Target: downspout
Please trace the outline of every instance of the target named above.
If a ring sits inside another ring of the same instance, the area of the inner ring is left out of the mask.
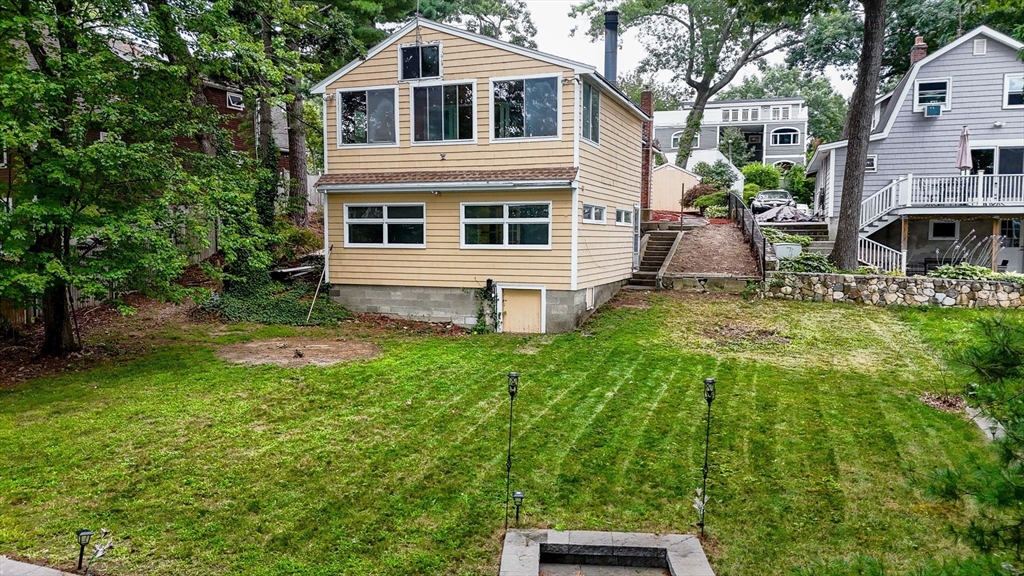
[[[329,248],[330,242],[328,220],[328,202],[329,196],[325,190],[318,189],[317,192],[323,195],[322,207],[324,224],[324,277],[327,283],[330,284],[329,261]],[[325,176],[328,171],[328,127],[327,104],[327,96],[325,92],[323,100],[323,169],[322,171]]]
[[[574,94],[573,135],[573,163],[577,170],[576,175],[571,185],[572,189],[571,200],[571,242],[570,265],[570,290],[574,291],[578,289],[578,250],[579,218],[578,214],[579,208],[580,168],[580,145],[581,93],[580,77],[578,73],[574,77]]]

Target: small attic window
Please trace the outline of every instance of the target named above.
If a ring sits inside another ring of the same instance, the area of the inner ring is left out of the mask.
[[[441,76],[441,44],[435,43],[433,44],[421,44],[405,45],[400,47],[401,73],[402,80],[437,78]]]
[[[987,39],[975,39],[973,42],[973,55],[985,55],[987,52]]]
[[[231,92],[226,93],[226,104],[227,108],[235,110],[245,110],[244,102],[242,94]]]

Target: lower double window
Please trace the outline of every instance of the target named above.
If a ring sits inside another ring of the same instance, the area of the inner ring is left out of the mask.
[[[425,204],[345,204],[345,246],[350,247],[376,247],[421,248],[425,247]]]
[[[465,203],[461,205],[462,248],[497,248],[536,249],[551,248],[551,205],[548,201],[536,203]]]

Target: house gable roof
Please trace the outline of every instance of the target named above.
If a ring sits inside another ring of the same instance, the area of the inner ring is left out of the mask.
[[[354,60],[325,78],[310,89],[312,94],[324,94],[328,86],[366,61],[392,46],[419,26],[503,50],[509,51],[526,57],[569,69],[575,73],[591,80],[604,92],[608,94],[642,120],[651,119],[629,98],[600,74],[593,66],[532,49],[522,47],[511,43],[474,33],[455,27],[419,17],[415,17],[387,38],[369,50],[365,56]]]
[[[687,169],[683,168],[671,163],[666,163],[661,165],[654,168],[653,172],[668,168],[669,169],[673,169],[684,173],[697,178],[700,178],[700,176]]]
[[[913,88],[915,80],[922,67],[980,35],[984,36],[1001,43],[1017,51],[1024,50],[1024,43],[984,25],[974,29],[932,53],[913,65],[894,90],[888,100],[886,109],[882,111],[878,125],[871,135],[870,140],[881,140],[888,136],[895,122],[898,111],[903,104],[908,94]],[[816,150],[808,164],[807,173],[818,170],[819,152],[845,147],[848,140],[841,140],[836,142],[820,146]],[[883,127],[880,131],[877,127]]]

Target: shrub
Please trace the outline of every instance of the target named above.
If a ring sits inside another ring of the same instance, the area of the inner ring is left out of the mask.
[[[745,204],[749,206],[754,197],[762,190],[757,184],[746,183],[743,190],[743,200]]]
[[[806,177],[805,172],[805,167],[801,165],[796,165],[785,172],[783,179],[783,185],[798,202],[810,205],[813,199],[814,179]]]
[[[993,277],[994,273],[988,268],[967,263],[962,263],[954,265],[942,265],[928,273],[930,277],[953,279],[970,279],[974,280],[989,279]]]
[[[727,194],[724,192],[715,192],[717,193],[708,194],[697,198],[693,203],[693,207],[704,208],[715,206],[728,206]]]
[[[682,198],[683,206],[693,206],[696,199],[706,195],[718,193],[719,191],[716,187],[705,184],[699,184],[685,191]]]
[[[706,208],[703,215],[707,218],[728,218],[729,210],[728,206],[722,205],[713,205]]]
[[[781,172],[776,167],[755,162],[745,165],[741,170],[745,178],[746,183],[754,184],[758,186],[762,189],[778,189],[780,185]]]
[[[767,241],[772,244],[781,243],[795,243],[800,245],[805,248],[810,245],[813,240],[810,236],[786,234],[775,228],[766,227],[761,229]]]
[[[292,285],[286,285],[272,280],[266,271],[255,273],[244,281],[232,281],[223,294],[213,296],[201,305],[202,310],[216,314],[227,320],[273,324],[306,325],[306,319],[316,287],[315,283],[299,282]],[[348,312],[327,295],[329,286],[325,285],[321,287],[308,325],[331,325],[350,316]]]
[[[779,259],[778,269],[785,272],[804,273],[833,273],[837,271],[836,267],[828,260],[827,256],[817,253],[806,253],[806,252],[792,258]]]
[[[718,160],[712,165],[705,162],[698,162],[694,167],[692,171],[700,177],[703,184],[712,186],[722,191],[726,191],[734,184],[737,179],[732,167],[729,163],[722,160]]]

